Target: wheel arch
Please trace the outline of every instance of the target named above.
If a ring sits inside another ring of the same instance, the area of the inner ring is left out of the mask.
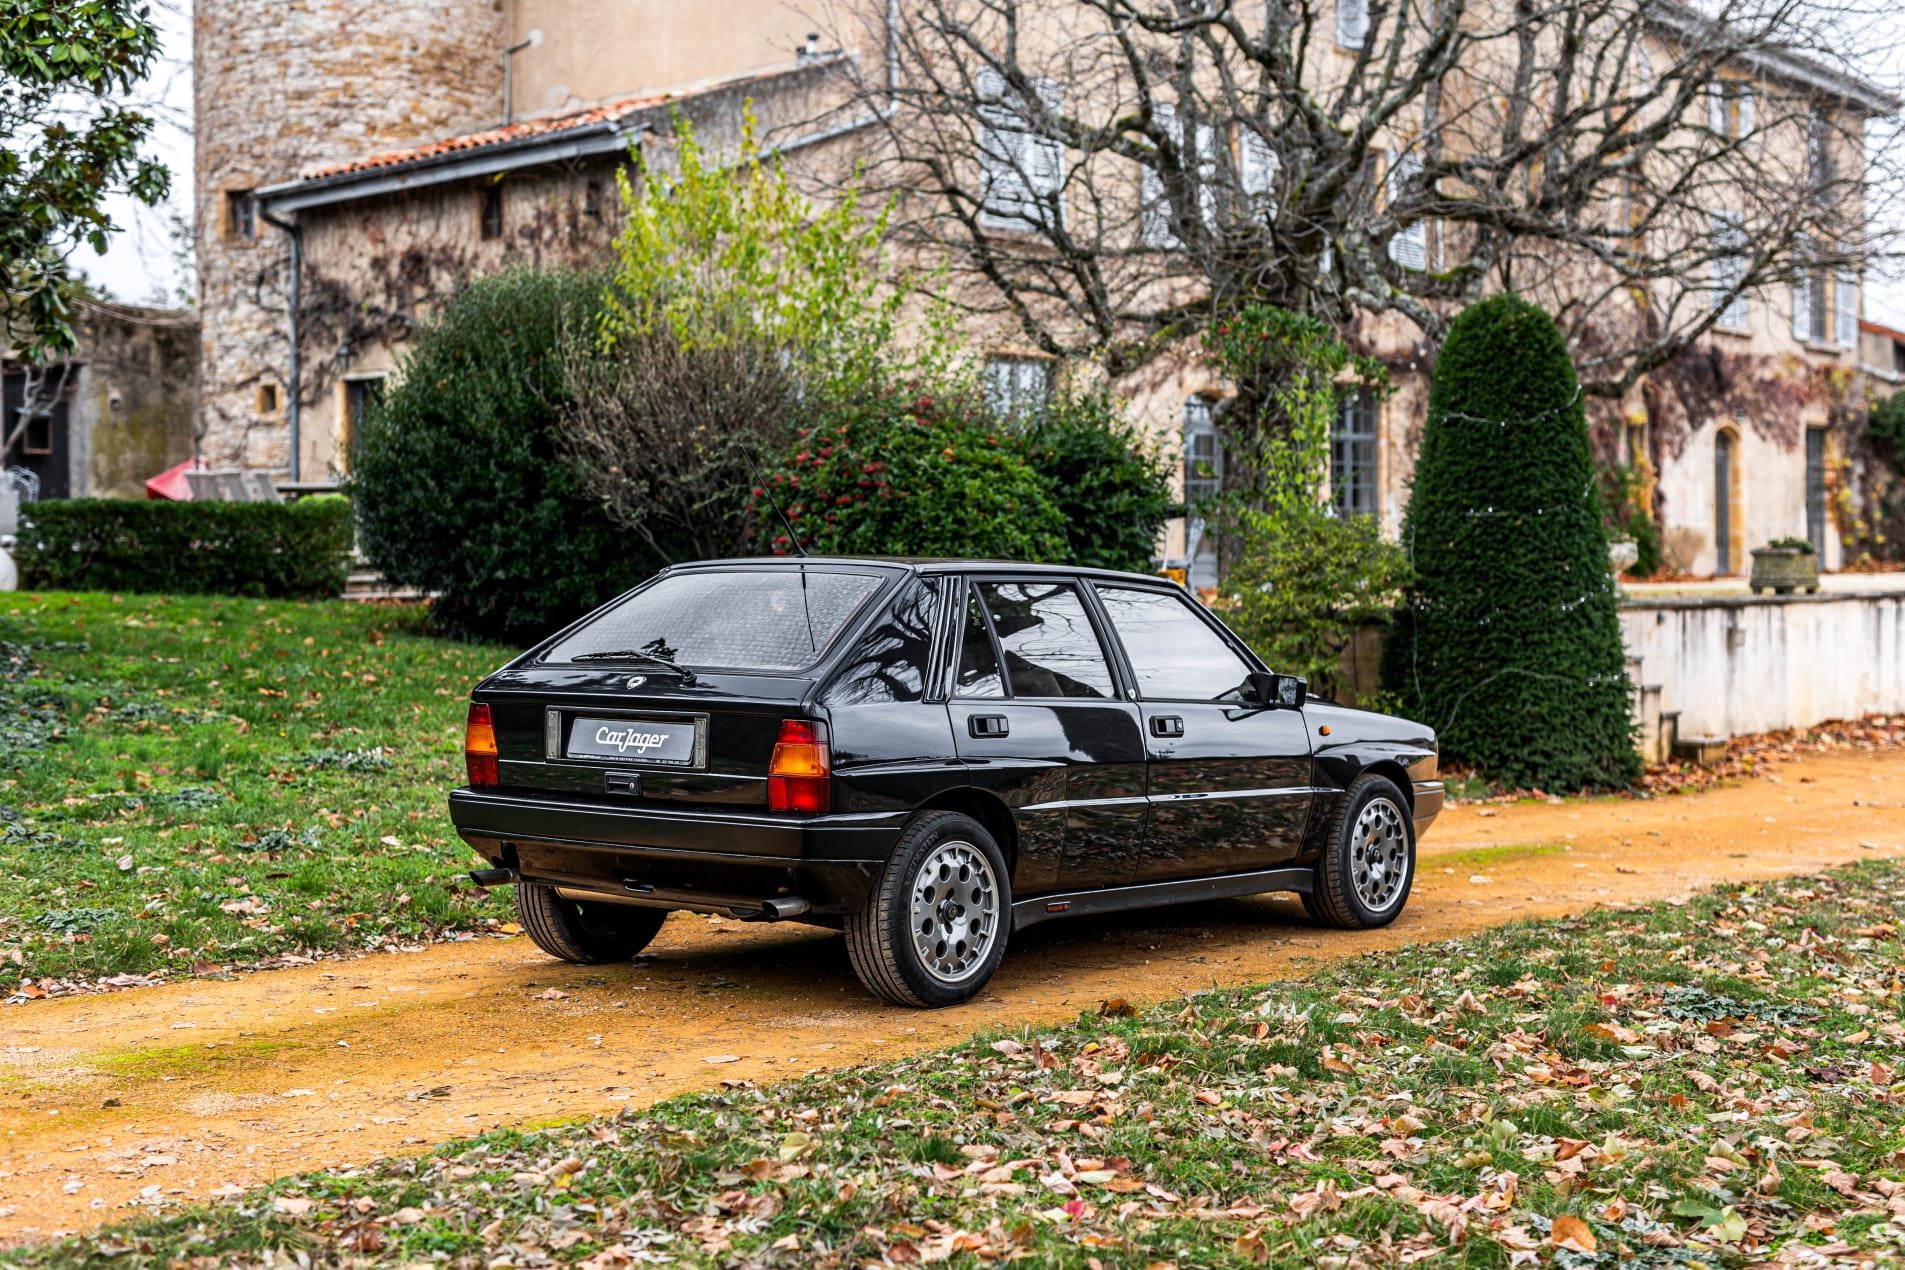
[[[979,822],[991,834],[1005,858],[1008,877],[1015,873],[1018,855],[1018,833],[1015,819],[1009,807],[999,798],[990,792],[968,786],[943,791],[922,802],[916,810],[921,812],[939,810],[951,811],[966,815]]]

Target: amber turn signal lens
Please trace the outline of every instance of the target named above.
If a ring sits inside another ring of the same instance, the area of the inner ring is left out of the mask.
[[[495,787],[500,785],[500,778],[497,747],[490,706],[482,703],[472,703],[468,715],[464,748],[469,786],[475,787]]]
[[[786,720],[782,723],[769,762],[768,799],[771,810],[818,814],[830,810],[830,755],[825,724],[802,720]]]

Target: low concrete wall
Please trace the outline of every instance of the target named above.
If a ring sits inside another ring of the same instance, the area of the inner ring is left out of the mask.
[[[1640,682],[1661,685],[1661,710],[1679,712],[1678,735],[1732,735],[1806,726],[1833,718],[1855,718],[1868,713],[1905,712],[1905,594],[1874,592],[1789,596],[1731,596],[1626,600],[1620,613],[1628,656],[1641,659]]]

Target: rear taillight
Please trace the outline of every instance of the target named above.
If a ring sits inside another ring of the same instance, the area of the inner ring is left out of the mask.
[[[815,814],[830,811],[830,755],[825,724],[801,720],[786,720],[781,725],[769,764],[768,799],[771,810]]]
[[[469,786],[475,787],[494,787],[500,784],[497,746],[490,707],[486,704],[472,702],[468,715],[464,748]]]

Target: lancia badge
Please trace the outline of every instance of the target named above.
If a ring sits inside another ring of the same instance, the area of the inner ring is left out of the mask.
[[[646,675],[634,675],[627,680],[625,686],[630,689],[638,688],[646,683],[647,679]]]

